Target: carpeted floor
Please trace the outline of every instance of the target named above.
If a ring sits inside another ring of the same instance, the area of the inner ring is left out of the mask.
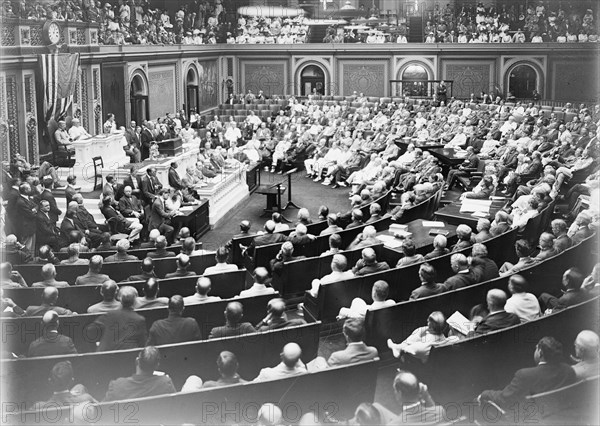
[[[307,208],[313,218],[317,216],[319,206],[324,205],[328,206],[331,212],[347,211],[350,206],[348,197],[349,189],[345,188],[332,189],[305,177],[305,171],[292,174],[292,200],[297,206]],[[253,193],[236,208],[234,209],[211,230],[202,237],[203,246],[208,249],[214,249],[226,242],[235,234],[239,232],[239,222],[245,219],[250,220],[253,232],[260,230],[268,218],[261,216],[266,205],[266,196],[261,194]],[[287,178],[269,172],[261,171],[261,184],[268,185],[283,181],[283,186],[287,187]],[[295,223],[298,210],[292,208],[284,211],[284,216],[292,221],[291,227]],[[287,189],[282,198],[282,205],[287,204],[288,194]]]

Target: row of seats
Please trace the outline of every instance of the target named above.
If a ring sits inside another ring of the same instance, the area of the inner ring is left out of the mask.
[[[87,252],[80,252],[79,257],[83,259],[89,259],[95,255],[99,255],[105,258],[112,255],[116,254],[116,248],[113,250],[91,251]],[[141,260],[148,256],[146,255],[149,253],[156,250],[153,246],[152,248],[144,248],[134,249],[128,250],[127,254],[134,256]],[[180,253],[182,246],[180,245],[167,246],[165,250],[173,252],[177,255]],[[69,254],[65,251],[60,251],[53,254],[60,260],[64,260],[69,258]],[[202,250],[202,242],[197,242],[195,246],[195,250]]]
[[[60,289],[57,305],[78,313],[85,313],[90,306],[101,301],[100,285],[86,285],[84,286],[72,286]],[[246,270],[239,270],[210,275],[212,288],[210,295],[219,297],[223,299],[233,298],[246,288]],[[159,291],[157,297],[170,297],[176,295],[184,297],[193,295],[195,291],[195,286],[200,275],[190,275],[192,276],[164,279],[160,279]],[[38,305],[42,297],[43,287],[13,288],[4,289],[4,296],[10,298],[19,306],[26,307],[32,305]],[[132,286],[136,288],[139,294],[143,294],[145,281],[129,281],[116,284],[120,287],[125,286]]]

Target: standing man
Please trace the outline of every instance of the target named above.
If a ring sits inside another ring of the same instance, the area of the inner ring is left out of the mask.
[[[24,244],[31,253],[35,253],[36,221],[37,209],[35,203],[30,199],[31,189],[29,184],[25,183],[20,185],[19,190],[20,197],[15,201],[16,223],[16,235],[18,240]]]
[[[145,160],[145,159],[149,158],[150,148],[151,143],[156,140],[153,133],[153,125],[151,122],[145,121],[142,127],[142,132],[140,137],[141,145],[141,151],[140,149],[141,157],[141,161]]]
[[[170,225],[170,220],[174,215],[175,212],[167,213],[165,206],[165,202],[169,195],[169,191],[163,187],[159,192],[152,203],[148,226],[149,230],[158,229],[162,235],[164,235],[168,242],[172,244],[172,237],[175,229]]]
[[[56,220],[53,219],[51,215],[51,210],[50,203],[46,200],[41,200],[39,204],[40,208],[36,216],[36,242],[39,246],[48,245],[56,250],[59,248],[58,243],[59,230],[56,225]]]
[[[130,157],[131,163],[137,163],[141,161],[141,154],[140,149],[141,145],[140,136],[136,131],[136,122],[132,120],[129,128],[125,132],[125,137],[128,145],[124,147],[125,152],[128,157]]]

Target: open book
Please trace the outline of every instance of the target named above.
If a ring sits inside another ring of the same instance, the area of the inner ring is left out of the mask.
[[[474,331],[476,324],[467,319],[463,314],[458,311],[456,311],[447,319],[447,323],[456,331],[465,336],[466,336],[472,331]]]

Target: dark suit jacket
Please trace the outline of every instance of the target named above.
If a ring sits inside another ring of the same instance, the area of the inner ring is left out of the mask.
[[[149,129],[144,127],[140,136],[141,148],[140,147],[141,157],[142,161],[149,157],[149,151],[151,143],[155,139],[152,133]]]
[[[77,354],[77,351],[71,338],[57,333],[55,334],[43,336],[35,340],[30,344],[27,355],[29,357],[35,357],[72,354]]]
[[[72,200],[73,202],[73,196],[77,193],[75,189],[73,187],[69,186],[68,185],[65,189],[65,195],[67,207]]]
[[[136,195],[139,199],[141,192],[142,186],[140,177],[136,175],[133,179],[131,176],[127,176],[124,180],[123,183],[124,184],[120,187],[124,189],[127,185],[131,187],[134,195]],[[137,186],[137,190],[135,185],[134,184],[134,179],[135,181]]]
[[[471,285],[477,282],[474,274],[472,270],[468,270],[470,271],[466,273],[458,273],[446,279],[443,284],[445,291],[449,291],[457,289]]]
[[[53,244],[57,243],[57,239],[59,234],[59,230],[56,225],[56,221],[46,215],[44,212],[38,211],[36,218],[36,242],[38,246],[46,244]]]
[[[77,220],[78,218],[77,224],[80,228],[88,230],[94,229],[98,229],[98,226],[94,218],[84,206],[80,205],[77,210]]]
[[[43,190],[40,196],[40,200],[45,200],[49,202],[50,206],[50,210],[49,214],[56,224],[60,215],[62,215],[62,211],[58,208],[57,203],[55,198],[52,194],[50,190]]]
[[[147,175],[142,178],[140,188],[141,186],[141,199],[147,204],[152,204],[161,185],[158,178]]]
[[[227,325],[213,328],[210,332],[209,339],[225,337],[233,336],[237,336],[256,332],[256,329],[248,322],[244,322],[233,326]]]
[[[45,304],[38,306],[32,305],[28,307],[25,311],[25,316],[43,316],[47,311],[52,310],[56,311],[60,315],[71,315],[73,311],[57,306]]]
[[[363,361],[371,360],[379,356],[376,347],[367,346],[364,342],[354,342],[356,343],[351,343],[343,350],[332,353],[327,362],[329,366],[334,366],[345,365]]]
[[[515,325],[520,324],[520,320],[518,316],[512,313],[509,313],[503,310],[493,313],[489,314],[479,323],[475,329],[475,333],[476,335],[488,333],[493,331],[503,329]]]
[[[71,231],[78,231],[83,232],[83,230],[76,225],[74,220],[65,217],[62,221],[60,227],[61,236],[60,234],[59,244],[62,246],[67,246],[69,243],[69,235]]]
[[[563,234],[555,239],[554,242],[554,247],[558,250],[556,251],[561,252],[572,246],[572,242],[571,238],[566,234]]]
[[[168,222],[170,218],[169,214],[165,211],[164,206],[164,200],[158,196],[152,203],[150,214],[148,221],[148,229],[150,230],[159,228],[163,223]]]
[[[150,329],[147,345],[159,345],[193,341],[202,339],[198,324],[194,318],[184,318],[171,312],[167,319],[158,320],[153,323]]]
[[[163,249],[156,249],[155,251],[149,252],[147,253],[147,257],[154,258],[152,259],[171,257],[175,257],[175,253],[162,248]]]
[[[571,366],[564,363],[555,363],[553,364],[541,364],[534,367],[521,369],[517,371],[509,384],[502,390],[487,390],[481,393],[481,399],[484,401],[492,401],[502,407],[507,407],[512,404],[524,400],[526,396],[556,389],[567,385],[575,381],[575,373]]]
[[[417,299],[439,294],[445,291],[445,288],[443,284],[435,283],[434,284],[422,285],[411,292],[410,299]]]
[[[146,324],[144,317],[129,309],[118,309],[107,313],[98,317],[91,326],[100,330],[100,343],[97,349],[98,352],[105,351],[129,349],[143,347],[146,343],[147,339]],[[97,335],[95,331],[91,331],[91,335]]]
[[[170,186],[178,190],[182,189],[181,181],[180,177],[178,173],[175,169],[171,167],[168,172],[168,178],[169,186]]]
[[[261,321],[255,328],[259,331],[263,331],[279,329],[296,326],[299,325],[306,324],[306,321],[302,319],[288,319],[278,318],[273,320],[270,324],[266,324]]]
[[[471,270],[475,276],[476,282],[483,282],[494,278],[499,277],[499,271],[498,267],[494,261],[486,257],[473,257],[471,263]]]
[[[271,234],[267,233],[255,237],[251,242],[247,251],[249,256],[254,256],[254,249],[259,246],[273,244],[287,241],[287,237],[280,233],[273,233]]]
[[[578,229],[575,234],[571,237],[572,243],[574,245],[578,244],[588,237],[592,235],[593,231],[588,227],[583,227],[579,229]]]
[[[32,209],[36,208],[36,207],[33,201],[26,199],[21,196],[15,201],[16,223],[12,223],[16,226],[18,240],[24,237],[28,237],[35,234],[36,230],[36,213],[32,212]]]
[[[142,209],[141,203],[135,195],[133,195],[130,197],[123,196],[119,201],[119,209],[123,216],[128,217],[133,217],[133,212],[139,212],[139,213],[143,212],[143,207]]]
[[[108,390],[103,401],[116,401],[133,398],[138,398],[166,394],[175,393],[176,391],[171,379],[168,375],[136,374],[128,378],[123,377],[110,381]]]
[[[116,218],[117,222],[117,232],[128,233],[129,224],[125,218],[111,206],[103,206],[100,210],[101,212],[107,220],[107,221],[112,218]]]
[[[437,257],[442,256],[449,253],[449,250],[446,248],[442,249],[435,249],[425,255],[424,257],[427,261],[427,259],[432,259]]]

